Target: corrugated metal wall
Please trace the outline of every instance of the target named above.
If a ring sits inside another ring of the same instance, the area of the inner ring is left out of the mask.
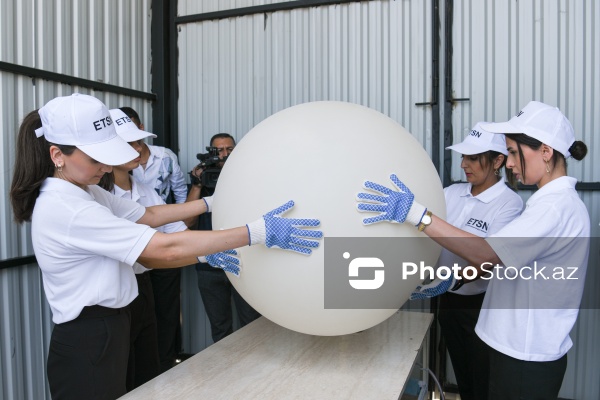
[[[0,61],[49,71],[147,92],[150,92],[150,0],[130,1],[99,0],[93,1],[64,0],[2,0],[0,8]],[[0,270],[0,399],[49,399],[45,376],[45,365],[51,327],[51,314],[45,298],[37,264]],[[2,131],[0,146],[2,170],[0,181],[0,258],[4,260],[33,254],[28,224],[21,227],[14,224],[8,198],[14,160],[15,142],[19,124],[25,114],[41,106],[54,97],[79,92],[94,95],[106,103],[110,108],[129,105],[136,109],[151,130],[151,105],[148,101],[25,76],[5,71],[0,71],[0,124]]]
[[[539,100],[559,107],[572,122],[577,138],[588,144],[589,154],[582,162],[569,160],[568,173],[583,182],[600,182],[600,169],[597,159],[600,147],[600,4],[595,0],[567,1],[488,1],[454,0],[453,49],[453,98],[471,98],[470,102],[457,102],[452,117],[455,144],[463,139],[474,122],[482,120],[495,121],[507,120],[514,115],[530,100]],[[579,399],[600,399],[600,347],[595,339],[600,337],[599,289],[600,285],[600,251],[592,247],[581,314],[571,334],[575,345],[569,352],[568,368],[560,394],[562,398]],[[590,213],[593,237],[600,237],[600,192],[579,192]],[[452,177],[455,181],[464,179],[460,166],[460,157],[453,153]],[[525,199],[532,193],[521,194]]]
[[[428,107],[414,107],[415,103],[431,99],[431,17],[430,2],[370,1],[309,8],[186,24],[179,27],[179,80],[186,83],[179,86],[179,136],[181,148],[189,149],[187,154],[180,154],[182,168],[189,169],[196,164],[195,153],[203,150],[213,133],[229,132],[239,139],[259,122],[277,111],[304,102],[320,100],[336,100],[353,102],[373,108],[391,117],[413,132],[430,152],[431,148],[431,115]],[[196,2],[181,2],[183,8]],[[219,1],[232,4],[236,2]]]

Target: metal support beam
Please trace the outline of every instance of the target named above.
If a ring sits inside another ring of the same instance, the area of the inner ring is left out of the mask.
[[[184,24],[189,23],[238,17],[273,12],[320,6],[358,2],[373,1],[371,0],[300,0],[294,1],[275,3],[264,5],[245,7],[213,12],[189,15],[175,18],[175,24]]]
[[[32,264],[36,264],[37,262],[36,257],[33,255],[29,256],[19,257],[9,259],[1,260],[0,261],[0,270],[13,267],[17,267]]]
[[[113,93],[152,101],[156,101],[156,94],[125,88],[121,86],[113,85],[87,79],[72,76],[20,65],[0,61],[0,70],[30,77],[34,79],[42,79],[59,83],[83,87],[99,91]]]

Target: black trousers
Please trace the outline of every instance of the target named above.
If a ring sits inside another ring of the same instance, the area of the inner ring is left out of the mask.
[[[51,395],[53,400],[68,399],[77,399],[112,400],[126,394],[126,375],[129,350],[130,322],[129,307],[114,309],[97,306],[85,307],[77,319],[61,324],[57,324],[53,327],[47,364],[47,373]]]
[[[157,324],[158,346],[159,357],[161,366],[161,373],[173,367],[177,357],[181,350],[181,343],[180,308],[180,298],[181,268],[175,268],[173,269],[156,269],[149,272],[151,278],[154,295],[155,311]]]
[[[142,274],[136,274],[139,294],[130,305],[131,317],[130,349],[128,362],[126,387],[128,392],[159,375],[161,373],[158,349],[158,341],[153,289],[149,271]]]
[[[499,352],[487,346],[490,357],[490,383],[489,400],[556,400],[558,396],[567,366],[567,354],[557,360],[546,362],[525,361],[516,359]]]
[[[462,295],[446,293],[440,297],[438,320],[441,328],[441,335],[445,341],[456,377],[461,400],[486,400],[489,386],[489,359],[486,344],[475,334],[475,328],[485,294],[473,295]]]
[[[232,297],[235,304],[236,310],[241,328],[261,316],[260,314],[249,305],[234,288],[223,270],[214,268],[207,264],[201,263],[196,265],[196,269],[198,276],[198,285],[205,310],[210,321],[212,338],[215,343],[227,336],[233,332],[233,326]]]

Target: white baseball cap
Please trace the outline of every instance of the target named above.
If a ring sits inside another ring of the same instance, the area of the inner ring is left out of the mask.
[[[109,110],[111,116],[117,133],[119,136],[127,142],[132,142],[149,137],[156,138],[156,135],[145,131],[138,128],[138,127],[122,110],[117,108]]]
[[[567,158],[571,156],[569,149],[575,141],[575,136],[573,128],[569,121],[558,108],[536,101],[531,101],[515,116],[506,122],[498,123],[491,123],[483,126],[489,132],[509,134],[514,133],[521,133],[531,137],[549,146],[563,154]]]
[[[495,151],[506,155],[508,154],[504,135],[500,135],[491,133],[482,128],[482,124],[487,124],[487,122],[478,122],[472,129],[469,134],[461,143],[447,147],[446,149],[451,149],[461,154],[468,155],[480,154],[489,151]]]
[[[108,109],[100,100],[92,96],[75,93],[70,96],[56,97],[38,110],[43,125],[35,131],[38,138],[43,135],[49,143],[74,146],[98,162],[108,165],[120,165],[128,162],[140,156],[133,148],[117,134]]]

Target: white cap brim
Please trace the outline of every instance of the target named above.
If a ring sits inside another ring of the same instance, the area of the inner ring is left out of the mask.
[[[122,130],[117,131],[118,135],[122,138],[127,142],[131,142],[147,138],[148,137],[155,138],[158,136],[151,133],[143,130],[139,130],[136,126],[134,130],[133,126],[132,129],[128,129],[124,131]]]
[[[471,155],[484,153],[488,151],[487,149],[482,149],[478,147],[471,144],[462,142],[458,144],[446,147],[446,149],[452,150],[465,155]]]
[[[83,152],[95,160],[101,163],[112,166],[121,165],[133,160],[139,156],[139,153],[132,148],[126,141],[116,134],[113,138],[102,142],[92,144],[75,146]]]
[[[465,155],[472,155],[485,153],[489,151],[494,151],[502,154],[507,155],[508,153],[506,146],[502,146],[495,144],[489,144],[485,147],[478,146],[468,142],[462,142],[455,145],[449,146],[445,149],[456,151],[458,153]]]

